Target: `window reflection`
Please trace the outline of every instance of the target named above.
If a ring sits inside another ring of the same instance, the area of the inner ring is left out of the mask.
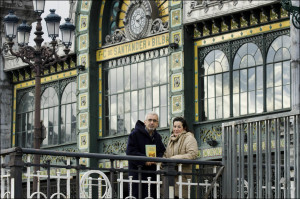
[[[76,141],[76,86],[77,86],[75,82],[70,82],[65,88],[62,95],[61,102],[62,100],[61,111],[61,115],[60,120],[61,118],[60,135],[60,142],[63,143],[68,142],[72,142]]]
[[[23,95],[17,107],[16,122],[16,146],[33,148],[33,142],[34,122],[34,116],[33,118],[34,112],[33,113],[34,105],[34,96],[32,92],[28,92]]]
[[[268,97],[267,102],[267,111],[271,111],[280,109],[285,108],[290,108],[290,74],[290,37],[286,35],[282,35],[284,36],[280,36],[273,41],[268,51],[267,56],[267,86],[268,89],[267,92]]]
[[[261,100],[261,99],[256,97],[257,95],[257,89],[262,87],[261,86],[255,87],[256,82],[263,82],[263,75],[259,75],[257,71],[261,71],[262,66],[263,62],[263,59],[261,51],[256,44],[252,43],[246,43],[241,46],[237,52],[235,56],[233,66],[234,66],[233,77],[233,92],[238,94],[234,98],[234,104],[237,103],[241,106],[234,105],[233,116],[245,115],[246,114],[257,113],[257,106],[263,102],[261,101],[257,101],[258,99]],[[237,74],[239,71],[239,77]],[[239,86],[237,83],[238,80]],[[240,109],[239,111],[236,109]]]
[[[105,121],[106,135],[122,134],[126,134],[130,133],[132,128],[134,128],[136,121],[139,119],[144,121],[146,112],[155,111],[159,114],[160,120],[160,127],[167,127],[168,123],[169,103],[168,105],[169,95],[168,86],[169,80],[168,69],[168,60],[166,56],[143,62],[122,66],[121,65],[114,68],[111,67],[106,69],[105,74],[107,74],[108,82],[106,89],[106,94],[104,98],[109,98],[108,111],[105,112],[106,123]],[[115,89],[118,93],[118,95],[114,95]],[[120,75],[122,71],[122,81]],[[116,87],[113,83],[116,82]]]
[[[201,77],[200,81],[203,85],[202,98],[204,102],[203,104],[204,108],[204,120],[206,119],[210,120],[224,118],[229,117],[228,105],[229,101],[228,94],[230,93],[229,80],[229,63],[227,58],[223,52],[219,50],[214,50],[207,54],[204,60],[202,67],[205,75]]]

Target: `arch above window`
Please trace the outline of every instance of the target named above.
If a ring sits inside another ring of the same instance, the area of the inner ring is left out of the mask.
[[[252,43],[248,43],[244,44],[240,47],[235,56],[233,64],[233,69],[237,69],[251,67],[261,65],[263,64],[263,57],[261,51],[256,44]]]
[[[225,54],[220,50],[214,50],[207,54],[207,55],[204,60],[203,68],[205,69],[205,75],[214,74],[229,71],[229,63],[227,58]]]
[[[41,108],[46,108],[54,106],[57,106],[59,104],[58,100],[58,96],[54,88],[52,87],[47,88],[44,92],[43,92],[41,100]]]
[[[272,43],[268,51],[267,58],[267,63],[271,63],[285,60],[289,60],[291,59],[290,50],[291,45],[290,44],[290,37],[286,35],[284,35],[276,38]]]
[[[34,110],[34,96],[32,92],[27,92],[29,93],[25,93],[21,99],[21,100],[18,106],[17,113],[29,112]]]
[[[76,83],[74,82],[72,82],[68,84],[65,88],[62,95],[61,102],[63,104],[76,102]]]

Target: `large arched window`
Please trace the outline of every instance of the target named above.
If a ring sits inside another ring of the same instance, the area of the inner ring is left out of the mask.
[[[76,141],[76,84],[75,82],[71,82],[66,86],[62,95],[61,102],[61,143]]]
[[[205,118],[209,120],[227,118],[230,116],[230,94],[229,63],[227,58],[223,52],[219,50],[213,50],[205,57],[202,68],[204,71],[204,75],[201,79],[203,86],[204,93],[202,98],[204,106]]]
[[[290,52],[290,36],[284,35],[275,39],[271,45],[268,52],[267,57],[267,71],[266,88],[267,102],[266,100],[267,107],[267,111],[271,111],[280,109],[285,108],[290,108],[290,57],[291,59]]]
[[[56,89],[48,85],[41,95],[41,119],[46,130],[46,137],[42,143],[42,147],[51,146],[66,143],[76,142],[76,93],[77,85],[75,81],[76,77],[71,79],[65,79],[50,85],[55,85]],[[31,92],[26,92],[23,97],[24,90],[17,93],[18,98],[21,98],[19,103],[17,104],[16,123],[16,146],[29,147],[33,147],[34,123],[34,94]]]
[[[261,51],[256,44],[252,43],[246,43],[240,47],[235,56],[233,64],[233,116],[246,115],[246,114],[259,113],[263,112],[263,59]]]
[[[43,93],[41,100],[41,119],[43,120],[43,124],[45,127],[47,132],[46,137],[43,141],[42,145],[45,146],[50,145],[54,145],[58,144],[58,121],[59,107],[58,96],[54,88],[52,87],[48,87]]]
[[[200,98],[199,109],[201,113],[201,121],[243,116],[281,110],[288,110],[291,106],[291,70],[290,61],[291,57],[290,52],[290,38],[286,30],[275,34],[267,34],[241,40],[231,42],[214,47],[215,50],[211,51],[212,46],[204,47],[199,50],[201,59],[199,59],[199,69],[200,73],[199,80],[199,88]],[[223,52],[227,52],[232,56],[227,58]],[[202,56],[208,52],[207,56]],[[230,54],[229,50],[233,50]]]
[[[16,146],[25,147],[29,148],[33,147],[33,143],[34,123],[34,111],[33,113],[34,107],[34,96],[32,92],[28,92],[22,97],[19,104],[18,105],[17,114],[16,135]]]

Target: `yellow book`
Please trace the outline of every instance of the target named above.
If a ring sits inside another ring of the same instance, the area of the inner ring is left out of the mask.
[[[146,156],[149,157],[156,157],[156,145],[145,145],[146,149]]]

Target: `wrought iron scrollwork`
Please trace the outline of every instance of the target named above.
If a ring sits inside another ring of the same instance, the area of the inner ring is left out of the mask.
[[[105,39],[106,43],[106,44],[110,45],[108,44],[113,44],[120,43],[126,40],[126,37],[124,31],[119,29],[116,29],[113,33],[112,35],[107,35]]]
[[[154,20],[152,24],[151,30],[151,34],[154,34],[168,30],[168,22],[164,22],[159,18],[158,18]]]
[[[300,7],[294,6],[292,5],[292,1],[290,0],[282,0],[281,3],[283,8],[289,12],[292,16],[292,22],[294,26],[298,29],[300,29]]]

